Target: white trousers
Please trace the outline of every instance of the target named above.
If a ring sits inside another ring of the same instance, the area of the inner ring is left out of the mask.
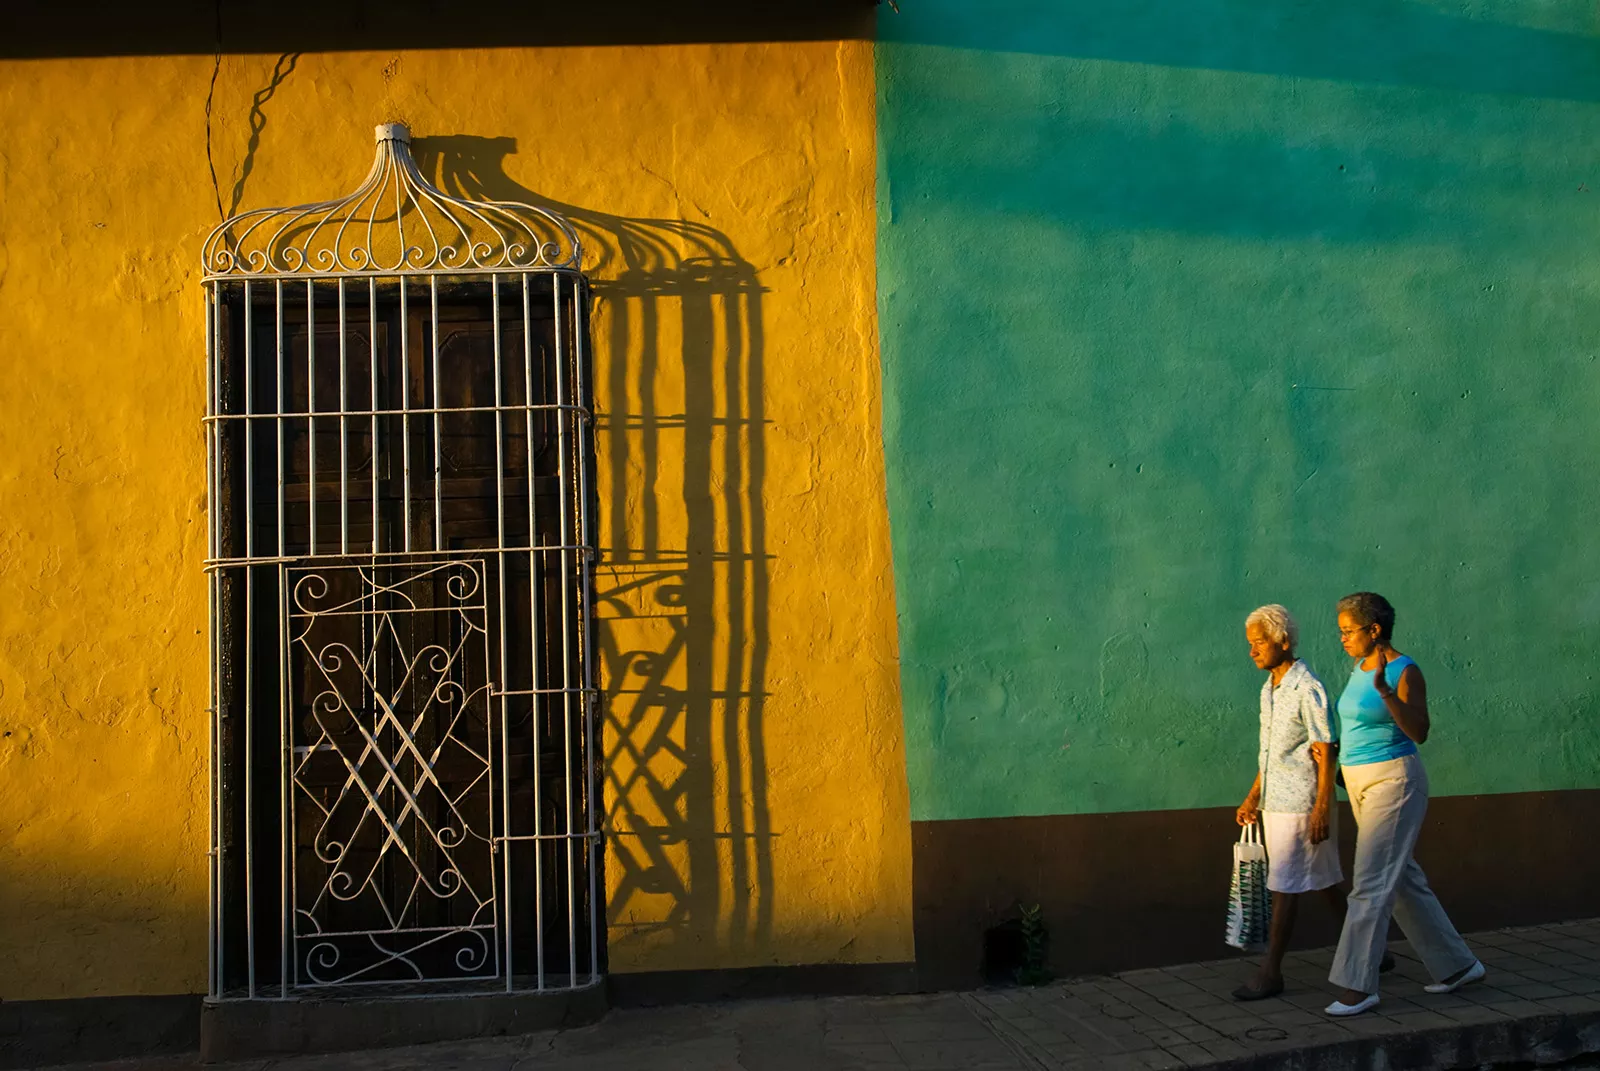
[[[1348,912],[1330,974],[1333,985],[1365,993],[1379,992],[1379,963],[1385,950],[1390,918],[1394,918],[1434,979],[1439,982],[1474,964],[1475,957],[1448,918],[1412,854],[1427,807],[1428,783],[1420,758],[1416,754],[1383,762],[1341,767],[1358,829],[1351,892],[1348,899]]]

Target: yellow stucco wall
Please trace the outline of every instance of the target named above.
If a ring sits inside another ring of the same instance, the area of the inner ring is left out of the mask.
[[[205,113],[211,57],[31,61],[0,65],[0,547],[0,999],[202,991],[205,981],[206,687],[200,241],[223,209],[305,201],[352,189],[369,165],[374,122],[409,121],[425,166],[501,196],[527,190],[570,206],[588,238],[599,297],[594,324],[603,563],[598,575],[607,690],[609,946],[613,971],[910,960],[910,853],[879,418],[872,209],[873,93],[869,43],[827,43],[223,57],[210,139],[219,187],[207,168]]]

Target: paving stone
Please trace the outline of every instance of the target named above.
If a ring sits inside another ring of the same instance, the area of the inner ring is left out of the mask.
[[[1197,1021],[1194,1016],[1183,1010],[1168,1008],[1164,1008],[1150,1013],[1148,1017],[1163,1026],[1180,1029]]]
[[[1393,1021],[1385,1017],[1368,1013],[1361,1015],[1345,1018],[1342,1022],[1346,1029],[1355,1034],[1369,1036],[1378,1036],[1402,1032],[1400,1027]]]
[[[1210,964],[1201,963],[1199,964],[1187,964],[1168,968],[1167,972],[1171,977],[1193,981],[1197,981],[1217,976],[1217,970]]]
[[[1496,1005],[1511,1002],[1519,999],[1502,989],[1499,984],[1499,980],[1495,979],[1495,984],[1481,983],[1459,989],[1457,993],[1465,999],[1480,1004]]]
[[[1521,984],[1502,986],[1503,991],[1519,999],[1532,1000],[1540,1000],[1553,997],[1568,995],[1565,990],[1551,984],[1533,982]]]
[[[1440,1009],[1439,1014],[1459,1024],[1472,1025],[1506,1020],[1507,1016],[1492,1005],[1476,1005],[1468,1003],[1461,1006],[1456,1006]]]
[[[1196,1043],[1181,1043],[1169,1046],[1164,1049],[1168,1056],[1179,1061],[1178,1066],[1182,1067],[1202,1065],[1211,1061],[1211,1057],[1203,1045]]]
[[[1326,1017],[1323,1013],[1301,1008],[1286,1008],[1267,1013],[1263,1018],[1268,1025],[1283,1027],[1289,1027],[1309,1025],[1323,1021]]]
[[[1437,1011],[1422,1010],[1397,1013],[1387,1016],[1394,1022],[1409,1031],[1453,1026],[1454,1021]]]
[[[1066,1044],[1072,1044],[1074,1040],[1071,1035],[1052,1029],[1047,1028],[1027,1033],[1027,1041],[1033,1044],[1047,1047]]]
[[[1523,999],[1513,999],[1490,1006],[1509,1018],[1528,1018],[1551,1014],[1551,1012],[1541,1004],[1535,1001]]]
[[[1217,1009],[1230,1007],[1233,1002],[1220,998],[1213,994],[1199,991],[1189,993],[1179,994],[1163,998],[1163,1002],[1170,1007],[1186,1011],[1192,1014],[1201,1009]]]
[[[1223,1060],[1243,1058],[1250,1056],[1250,1050],[1243,1045],[1226,1039],[1217,1039],[1201,1043],[1208,1055],[1214,1060]]]
[[[897,1045],[902,1042],[919,1043],[942,1041],[991,1040],[994,1035],[985,1024],[970,1016],[958,1018],[923,1018],[886,1020],[881,1027],[887,1040]]]
[[[1100,1069],[1107,1071],[1161,1071],[1153,1066],[1148,1054],[1142,1053],[1124,1053],[1115,1055],[1096,1058],[1080,1063],[1077,1067]],[[1185,1066],[1179,1061],[1169,1066],[1176,1067]]]
[[[1423,996],[1418,989],[1407,987],[1396,991],[1384,990],[1380,995],[1380,1013],[1386,1016],[1401,1012],[1424,1010],[1418,1001]],[[1411,996],[1415,996],[1419,999],[1414,1000]]]
[[[1588,1014],[1600,1011],[1600,996],[1588,995],[1566,995],[1539,1000],[1537,1003],[1556,1012],[1566,1015]]]
[[[1187,1043],[1191,1041],[1176,1030],[1157,1026],[1145,1029],[1141,1032],[1153,1045],[1164,1047]]]
[[[1074,996],[1064,996],[1060,1003],[1060,1007],[1069,1014],[1080,1015],[1093,1012],[1092,1006],[1080,997]]]
[[[1550,951],[1530,954],[1530,958],[1544,965],[1562,967],[1587,967],[1595,962],[1587,956],[1576,952],[1563,950],[1552,950]]]
[[[1018,1071],[1026,1066],[1016,1054],[997,1038],[991,1035],[983,1040],[954,1040],[950,1039],[894,1043],[894,1048],[909,1071],[1002,1071]]]
[[[1600,952],[1600,945],[1589,939],[1571,934],[1562,935],[1542,939],[1539,943],[1556,949],[1575,952],[1587,956],[1592,956]]]
[[[840,1063],[853,1069],[859,1066],[904,1068],[904,1063],[895,1047],[886,1041],[877,1043],[857,1044],[827,1048],[829,1055],[842,1059]]]
[[[1138,986],[1141,991],[1151,996],[1164,998],[1171,995],[1181,995],[1198,993],[1204,991],[1189,981],[1173,978],[1165,978],[1160,981],[1143,984]]]

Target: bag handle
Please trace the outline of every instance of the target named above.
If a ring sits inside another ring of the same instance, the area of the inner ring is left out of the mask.
[[[1242,827],[1240,838],[1240,844],[1251,844],[1264,845],[1264,832],[1260,827],[1259,820]]]

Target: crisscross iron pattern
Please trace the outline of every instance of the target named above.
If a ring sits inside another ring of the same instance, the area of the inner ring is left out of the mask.
[[[493,873],[490,692],[483,563],[455,561],[414,566],[357,566],[291,570],[289,580],[295,740],[291,747],[295,825],[302,835],[294,870],[295,981],[302,986],[496,976],[496,902]],[[381,928],[334,929],[340,916],[385,919]]]

